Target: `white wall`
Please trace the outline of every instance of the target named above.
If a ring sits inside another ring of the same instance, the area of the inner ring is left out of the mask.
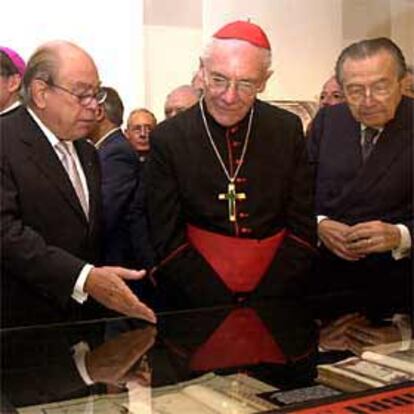
[[[121,0],[117,3],[97,0],[78,0],[62,1],[40,0],[22,0],[18,1],[9,1],[0,8],[1,19],[0,28],[0,45],[9,46],[16,49],[26,60],[38,45],[47,41],[57,39],[70,40],[80,45],[91,54],[98,66],[103,84],[115,87],[122,97],[127,110],[135,106],[137,101],[143,102],[145,98],[145,84],[143,50],[143,9],[142,0]],[[6,19],[5,16],[20,16]]]
[[[201,30],[189,27],[163,26],[145,26],[146,41],[145,64],[146,76],[146,100],[145,105],[154,112],[159,122],[164,119],[164,107],[165,99],[169,92],[178,86],[190,83],[193,75],[198,67],[200,48],[202,43],[201,34]]]
[[[274,74],[267,84],[267,88],[262,97],[266,99],[276,99],[313,100],[319,92],[318,88],[331,74],[334,61],[340,50],[341,40],[341,5],[340,0],[254,0],[254,8],[251,0],[229,0],[225,2],[218,2],[214,0],[205,0],[204,17],[204,29],[207,36],[227,21],[238,19],[251,18],[252,22],[259,24],[267,33],[272,46]]]
[[[120,0],[116,2],[97,0],[73,0],[67,1],[37,0],[6,1],[1,7],[0,45],[13,47],[27,59],[36,47],[44,41],[61,38],[71,40],[83,46],[96,59],[103,84],[115,87],[123,98],[127,112],[136,107],[145,106],[154,111],[159,120],[163,120],[163,105],[166,96],[171,89],[184,83],[189,83],[197,65],[204,41],[220,26],[229,20],[250,18],[264,28],[270,39],[274,54],[274,73],[262,98],[267,99],[296,99],[311,100],[316,99],[322,84],[333,72],[334,62],[344,45],[365,35],[389,35],[400,44],[409,61],[414,62],[414,0]],[[15,18],[5,19],[4,15],[19,16],[17,25]]]

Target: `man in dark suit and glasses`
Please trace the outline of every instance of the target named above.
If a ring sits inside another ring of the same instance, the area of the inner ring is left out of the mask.
[[[123,280],[141,278],[144,273],[116,267],[94,267],[99,260],[100,222],[100,177],[96,153],[92,146],[84,140],[95,121],[96,106],[105,99],[105,93],[101,90],[97,69],[91,57],[76,45],[66,42],[52,42],[40,47],[29,60],[23,82],[24,107],[1,121],[1,173],[2,315],[2,326],[11,326],[55,322],[94,316],[97,304],[83,303],[89,296],[106,307],[127,315],[155,321],[155,316],[129,289]]]
[[[344,92],[346,103],[322,109],[314,120],[308,141],[311,161],[316,165],[316,213],[318,217],[318,233],[321,244],[317,275],[322,279],[316,285],[334,293],[349,291],[352,295],[361,294],[364,306],[373,301],[391,304],[393,296],[397,307],[410,302],[412,264],[411,260],[413,231],[413,149],[414,131],[413,124],[414,100],[402,95],[402,84],[406,71],[405,59],[399,47],[388,38],[367,39],[353,44],[342,51],[336,65],[336,76]]]

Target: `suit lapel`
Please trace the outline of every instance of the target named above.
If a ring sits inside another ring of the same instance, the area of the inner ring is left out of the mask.
[[[412,132],[409,131],[409,123],[407,123],[406,111],[403,103],[398,110],[395,117],[384,129],[369,158],[361,168],[353,181],[344,189],[340,211],[342,212],[352,205],[359,202],[362,197],[366,197],[366,195],[375,184],[380,181],[382,176],[387,173],[394,162],[398,162],[398,157],[404,149],[408,148],[409,144],[412,139]]]
[[[22,114],[22,120],[25,124],[21,130],[24,131],[30,131],[33,133],[24,133],[22,140],[28,147],[28,155],[34,162],[43,174],[53,185],[75,211],[86,223],[86,218],[71,182],[65,170],[53,148],[39,127],[25,110]]]

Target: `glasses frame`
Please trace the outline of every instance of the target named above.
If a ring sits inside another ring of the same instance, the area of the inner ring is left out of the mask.
[[[207,83],[211,90],[221,94],[227,92],[233,84],[239,96],[244,96],[251,97],[255,96],[259,92],[259,88],[256,83],[252,81],[242,80],[231,80],[222,75],[216,73],[212,73],[205,68],[204,67],[204,71]]]
[[[385,84],[381,81],[370,85],[345,85],[343,89],[344,93],[349,101],[359,103],[368,98],[379,100],[386,99],[391,96],[395,89],[395,85],[393,82]]]
[[[94,99],[99,106],[104,103],[107,97],[107,93],[104,89],[100,88],[97,92],[93,94],[89,93],[85,94],[78,94],[73,92],[67,88],[57,84],[52,81],[46,81],[47,85],[53,88],[59,89],[77,98],[78,101],[81,106],[86,107],[90,105]]]

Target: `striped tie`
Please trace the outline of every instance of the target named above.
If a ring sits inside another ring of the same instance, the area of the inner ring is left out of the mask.
[[[367,127],[363,132],[362,146],[361,151],[362,149],[362,157],[364,162],[367,160],[371,153],[375,144],[375,140],[379,133],[379,130],[371,127]]]
[[[85,192],[83,188],[78,169],[77,169],[75,160],[71,152],[69,145],[65,141],[61,141],[55,146],[62,155],[62,162],[67,173],[71,181],[80,203],[85,214],[87,219],[89,215],[89,204]]]

